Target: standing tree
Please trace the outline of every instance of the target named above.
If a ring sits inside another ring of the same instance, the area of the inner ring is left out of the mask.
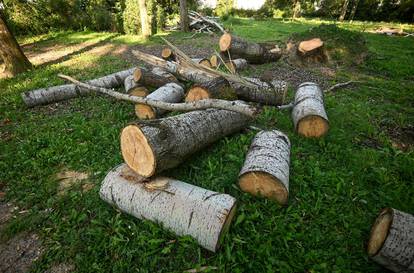
[[[142,35],[146,40],[150,35],[151,37],[151,27],[149,21],[147,9],[146,2],[145,0],[138,0],[140,14],[141,24]]]
[[[185,32],[188,32],[189,30],[189,21],[187,4],[187,0],[180,0],[180,22],[181,30]]]
[[[0,56],[4,62],[5,66],[4,71],[7,77],[12,77],[22,72],[29,70],[32,66],[28,59],[24,54],[17,42],[15,38],[10,31],[8,27],[0,9]]]
[[[293,9],[293,18],[299,18],[301,15],[301,4],[300,0],[294,0]]]
[[[342,7],[341,14],[339,18],[339,21],[343,21],[345,18],[347,13],[348,7],[350,0],[344,0],[344,3]]]

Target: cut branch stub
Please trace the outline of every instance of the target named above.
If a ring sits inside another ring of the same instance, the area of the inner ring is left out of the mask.
[[[283,105],[287,92],[287,82],[283,81],[274,80],[270,83],[261,80],[256,78],[244,78],[248,81],[255,84],[258,87],[252,88],[236,83],[231,83],[231,85],[235,90],[238,98],[245,101],[256,102],[267,105]]]
[[[283,205],[287,203],[288,199],[289,185],[290,144],[288,137],[284,134],[276,130],[270,131],[262,131],[257,134],[253,140],[246,157],[245,162],[239,176],[239,185],[242,190],[251,194],[265,197],[278,202]]]
[[[235,73],[247,68],[248,66],[248,62],[244,59],[238,58],[240,59],[235,59],[228,62],[226,62],[226,66],[230,69],[230,72],[234,74]]]
[[[173,61],[177,60],[176,59],[176,58],[172,50],[168,47],[164,47],[162,50],[161,55],[164,60]]]
[[[194,61],[196,63],[204,66],[210,68],[212,67],[212,64],[209,62],[211,61],[205,58],[193,58],[192,61]]]
[[[124,160],[132,170],[145,177],[149,177],[164,170],[178,166],[188,156],[223,137],[236,132],[246,127],[251,119],[244,115],[233,111],[209,109],[204,111],[195,111],[178,115],[176,116],[132,124],[124,128],[121,133],[121,150]]]
[[[186,102],[188,102],[205,99],[209,99],[209,98],[233,100],[237,98],[235,91],[230,85],[230,84],[225,78],[219,77],[207,82],[193,85],[189,90],[185,99]]]
[[[159,88],[147,96],[148,99],[167,102],[174,103],[182,101],[184,97],[184,89],[179,85],[175,83],[169,83]],[[140,119],[153,119],[159,117],[167,111],[144,104],[136,104],[135,109],[136,116]]]
[[[295,128],[298,133],[306,137],[320,137],[326,134],[329,129],[329,124],[327,115],[325,111],[323,97],[323,93],[320,87],[315,83],[307,82],[301,84],[298,89],[295,96],[295,104],[292,113],[292,117]]]
[[[369,241],[367,251],[370,258],[385,267],[395,272],[414,272],[414,216],[392,208],[383,209],[372,227]]]
[[[219,249],[221,243],[230,226],[231,222],[236,210],[236,199],[229,195],[211,191],[173,179],[164,177],[156,177],[147,182],[143,182],[142,178],[131,171],[126,164],[121,164],[108,173],[103,182],[99,192],[101,199],[123,211],[140,219],[148,220],[160,224],[164,227],[172,231],[179,236],[189,235],[195,239],[203,248],[215,252]]]
[[[137,68],[134,72],[133,77],[134,75],[134,80],[135,82],[147,87],[153,87],[158,88],[165,85],[166,84],[171,82],[171,78],[162,76],[146,69],[142,68]]]

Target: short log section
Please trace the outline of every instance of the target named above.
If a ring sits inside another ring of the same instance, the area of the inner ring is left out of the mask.
[[[329,124],[327,115],[324,106],[323,93],[320,87],[316,83],[306,82],[299,86],[295,96],[295,104],[292,111],[292,117],[295,129],[301,135],[308,137],[321,137],[327,133],[329,129]]]
[[[204,111],[194,111],[166,118],[142,122],[129,125],[122,130],[121,135],[121,150],[125,163],[138,174],[145,177],[150,177],[157,173],[177,166],[190,155],[225,136],[232,134],[246,127],[251,119],[247,116],[233,111],[209,109]]]
[[[211,191],[173,179],[164,177],[158,177],[144,183],[141,178],[131,171],[126,164],[122,164],[109,172],[105,178],[100,189],[100,197],[106,202],[114,206],[122,211],[140,219],[149,220],[156,223],[160,223],[164,227],[172,231],[179,236],[188,235],[192,237],[203,247],[208,250],[215,252],[219,249],[221,243],[230,226],[231,222],[236,210],[236,199],[229,195]]]
[[[133,72],[134,81],[139,84],[147,87],[151,87],[158,88],[165,85],[166,84],[172,82],[170,77],[166,77],[159,74],[157,74],[144,68],[138,68]]]
[[[171,61],[175,61],[176,59],[176,58],[173,52],[169,47],[166,47],[162,49],[161,55],[164,60]]]
[[[189,90],[184,101],[188,102],[200,100],[205,99],[220,99],[235,100],[237,97],[235,90],[231,87],[229,82],[223,77],[219,77],[207,82],[193,85]]]
[[[383,209],[372,227],[367,250],[369,257],[386,268],[395,272],[414,272],[414,216],[392,208]]]
[[[149,93],[149,91],[144,87],[136,83],[133,78],[133,75],[131,75],[126,78],[124,84],[126,94],[127,93],[134,96],[144,97],[148,95]]]
[[[289,186],[290,147],[290,142],[287,136],[281,132],[276,130],[270,131],[262,131],[257,134],[253,140],[247,155],[243,166],[239,175],[239,185],[242,190],[256,196],[262,196],[275,201],[282,205],[286,204],[288,200]]]
[[[146,97],[150,99],[161,101],[173,103],[181,102],[184,97],[184,89],[179,85],[175,83],[169,83],[154,91]],[[145,104],[135,104],[135,110],[136,116],[140,119],[154,119],[162,115],[167,111],[157,108],[155,108]]]
[[[254,102],[260,103],[266,105],[281,105],[284,103],[288,88],[287,82],[283,81],[274,80],[269,83],[256,78],[244,78],[247,80],[257,85],[257,88],[252,88],[236,83],[230,83],[235,90],[238,98],[245,101]]]

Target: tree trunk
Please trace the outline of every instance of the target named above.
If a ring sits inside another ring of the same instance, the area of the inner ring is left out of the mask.
[[[287,82],[275,80],[270,83],[262,81],[256,78],[245,78],[245,79],[258,85],[257,89],[248,87],[235,83],[231,83],[232,87],[234,88],[239,99],[252,102],[256,102],[267,105],[283,105],[287,92]]]
[[[5,65],[3,73],[8,77],[12,77],[18,74],[26,71],[32,68],[31,64],[27,58],[18,44],[15,38],[10,31],[2,15],[0,10],[0,55]]]
[[[148,121],[130,125],[124,128],[121,133],[121,150],[124,160],[132,170],[145,177],[150,177],[157,173],[177,166],[188,156],[221,138],[236,132],[247,126],[250,118],[239,113],[223,110],[208,109],[204,111],[195,111],[175,116],[157,120]]]
[[[354,0],[352,7],[351,14],[350,12],[349,20],[351,20],[351,22],[354,18],[359,2],[359,0]]]
[[[187,0],[181,0],[179,1],[180,5],[180,26],[182,31],[187,32],[189,31],[189,21],[187,5]]]
[[[125,79],[124,84],[125,89],[125,93],[136,96],[143,97],[147,96],[149,94],[148,90],[144,87],[136,83],[133,78],[133,75],[130,75]]]
[[[292,117],[296,131],[301,135],[308,137],[320,137],[326,134],[329,128],[329,124],[327,115],[325,111],[323,97],[323,93],[319,86],[315,83],[307,82],[301,84],[298,89],[295,96],[295,104],[292,113]]]
[[[146,4],[146,0],[138,0],[139,8],[140,15],[141,25],[142,36],[146,39],[151,36],[151,26],[149,22],[148,13]]]
[[[228,33],[224,33],[219,40],[219,44],[221,52],[229,51],[232,58],[241,58],[246,59],[249,63],[258,64],[269,62],[274,62],[280,59],[282,54],[281,54],[280,50],[276,50],[276,48],[271,50],[266,49],[265,47],[257,43],[247,41],[239,37],[232,35]]]
[[[73,84],[65,84],[67,85],[53,86],[55,87],[43,88],[39,89],[25,92],[21,94],[22,98],[26,105],[30,107],[47,104],[78,97],[83,96],[94,93],[87,89],[80,88]],[[111,88],[115,88],[121,86],[124,82],[126,78],[134,72],[135,68],[130,68],[132,69],[122,71],[105,76],[97,79],[91,80],[87,82],[88,84],[100,87]]]
[[[175,77],[173,78],[172,79],[171,74],[161,74],[160,70],[153,71],[148,71],[147,69],[143,68],[138,68],[134,71],[133,75],[134,79],[135,82],[147,87],[153,87],[158,88],[165,85],[165,84],[173,82],[178,83],[178,81]]]
[[[278,202],[283,205],[287,203],[288,199],[289,183],[290,145],[290,141],[286,135],[276,130],[270,131],[262,131],[257,134],[253,140],[246,157],[245,162],[239,176],[239,182],[240,188],[244,191],[258,196],[262,196]]]
[[[184,97],[184,91],[183,87],[175,83],[169,83],[159,88],[147,96],[147,98],[154,100],[168,102],[172,103],[181,102]],[[139,119],[154,119],[162,115],[168,111],[157,108],[155,108],[145,104],[137,104],[135,107],[135,113]]]
[[[231,87],[229,82],[225,78],[219,77],[207,82],[199,84],[193,85],[188,92],[185,101],[188,102],[205,99],[220,99],[233,100],[238,99],[235,90]]]
[[[142,183],[142,177],[138,176],[130,170],[126,164],[121,164],[109,172],[105,178],[99,192],[101,199],[124,212],[140,219],[147,220],[157,223],[170,230],[179,236],[189,235],[195,239],[203,248],[215,252],[219,249],[220,245],[228,230],[236,210],[236,199],[229,195],[211,191],[192,185],[171,178],[161,177],[153,178],[148,182]]]
[[[367,250],[370,257],[375,261],[393,272],[414,272],[414,216],[392,208],[387,208],[381,211],[372,228]]]
[[[344,3],[342,8],[340,18],[339,16],[339,21],[341,21],[345,20],[348,8],[349,2],[351,0],[344,0]]]
[[[296,0],[294,1],[293,14],[293,18],[299,18],[301,15],[301,5],[300,0]]]
[[[240,59],[234,59],[228,62],[226,62],[226,66],[230,69],[230,72],[234,74],[235,73],[247,68],[248,66],[248,62],[244,59],[238,58]]]

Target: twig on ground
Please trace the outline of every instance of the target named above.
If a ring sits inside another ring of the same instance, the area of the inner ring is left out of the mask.
[[[291,103],[284,105],[277,106],[277,107],[279,110],[290,109],[294,107],[294,102],[291,102]]]
[[[332,86],[324,91],[324,93],[332,92],[333,91],[337,89],[345,87],[354,83],[358,83],[360,81],[353,81],[351,80],[343,83],[339,83]]]

